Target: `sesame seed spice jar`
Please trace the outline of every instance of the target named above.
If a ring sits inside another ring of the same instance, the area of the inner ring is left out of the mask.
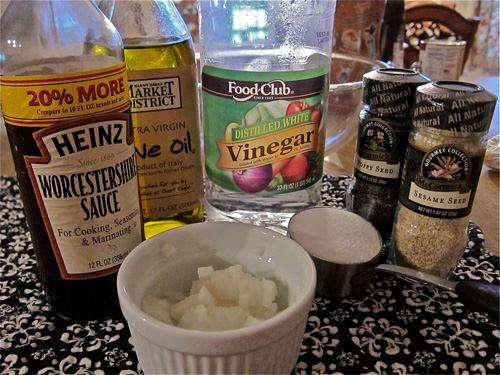
[[[469,218],[482,166],[487,143],[487,137],[497,98],[482,87],[469,83],[453,81],[439,81],[426,84],[417,88],[414,112],[403,169],[398,207],[396,211],[390,244],[390,261],[396,264],[443,277],[450,276],[467,243],[467,231]]]
[[[409,131],[411,126],[412,112],[417,87],[431,80],[416,72],[406,69],[387,68],[367,73],[363,76],[363,99],[364,107],[359,116],[358,134],[354,166],[354,177],[349,187],[346,201],[348,210],[359,215],[371,223],[380,233],[384,242],[389,239],[391,232],[395,210],[397,206],[402,165],[406,148]]]

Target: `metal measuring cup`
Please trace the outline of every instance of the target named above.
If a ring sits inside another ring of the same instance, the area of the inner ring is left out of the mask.
[[[297,242],[309,253],[315,264],[317,272],[317,281],[316,292],[320,295],[327,297],[347,297],[357,294],[368,287],[375,274],[379,272],[391,273],[413,282],[455,292],[461,300],[470,306],[486,312],[494,319],[500,319],[500,287],[486,282],[470,281],[463,281],[455,282],[408,268],[389,264],[378,264],[382,250],[382,240],[375,228],[363,218],[346,210],[332,207],[315,207],[298,212],[290,219],[288,227],[288,236]]]

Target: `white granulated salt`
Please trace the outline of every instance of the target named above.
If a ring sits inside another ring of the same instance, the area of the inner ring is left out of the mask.
[[[382,241],[380,235],[373,225],[360,216],[344,210],[332,207],[318,207],[304,210],[294,215],[290,221],[288,228],[289,236],[307,250],[312,256],[335,263],[344,264],[355,264],[369,261],[381,251]]]

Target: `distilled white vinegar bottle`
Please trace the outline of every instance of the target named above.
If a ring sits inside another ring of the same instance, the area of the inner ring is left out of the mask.
[[[335,1],[306,0],[254,1],[226,1],[208,0],[199,2],[201,63],[202,69],[202,96],[206,179],[205,183],[206,211],[209,220],[233,220],[273,227],[286,226],[290,217],[299,210],[320,204],[320,195],[325,137],[325,133]]]

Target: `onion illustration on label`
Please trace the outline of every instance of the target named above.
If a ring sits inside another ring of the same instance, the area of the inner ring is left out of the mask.
[[[232,170],[233,179],[236,185],[243,191],[249,193],[257,193],[263,191],[274,192],[280,184],[296,184],[310,177],[316,164],[317,153],[306,147],[302,153],[292,152],[289,157],[283,158],[283,155],[287,155],[292,143],[302,142],[302,135],[299,136],[291,137],[285,142],[281,144],[282,149],[280,153],[269,158],[269,162],[261,161],[254,167],[245,165],[245,168]],[[226,127],[224,136],[225,142],[240,142],[260,136],[256,127],[262,126],[272,131],[273,127],[279,128],[294,116],[301,115],[300,123],[314,124],[319,127],[322,116],[321,110],[304,100],[286,101],[282,100],[277,102],[258,105],[253,108],[241,119],[241,123],[231,122]],[[239,152],[254,154],[259,152],[252,149],[245,143],[239,143]],[[269,149],[275,146],[269,145]]]

